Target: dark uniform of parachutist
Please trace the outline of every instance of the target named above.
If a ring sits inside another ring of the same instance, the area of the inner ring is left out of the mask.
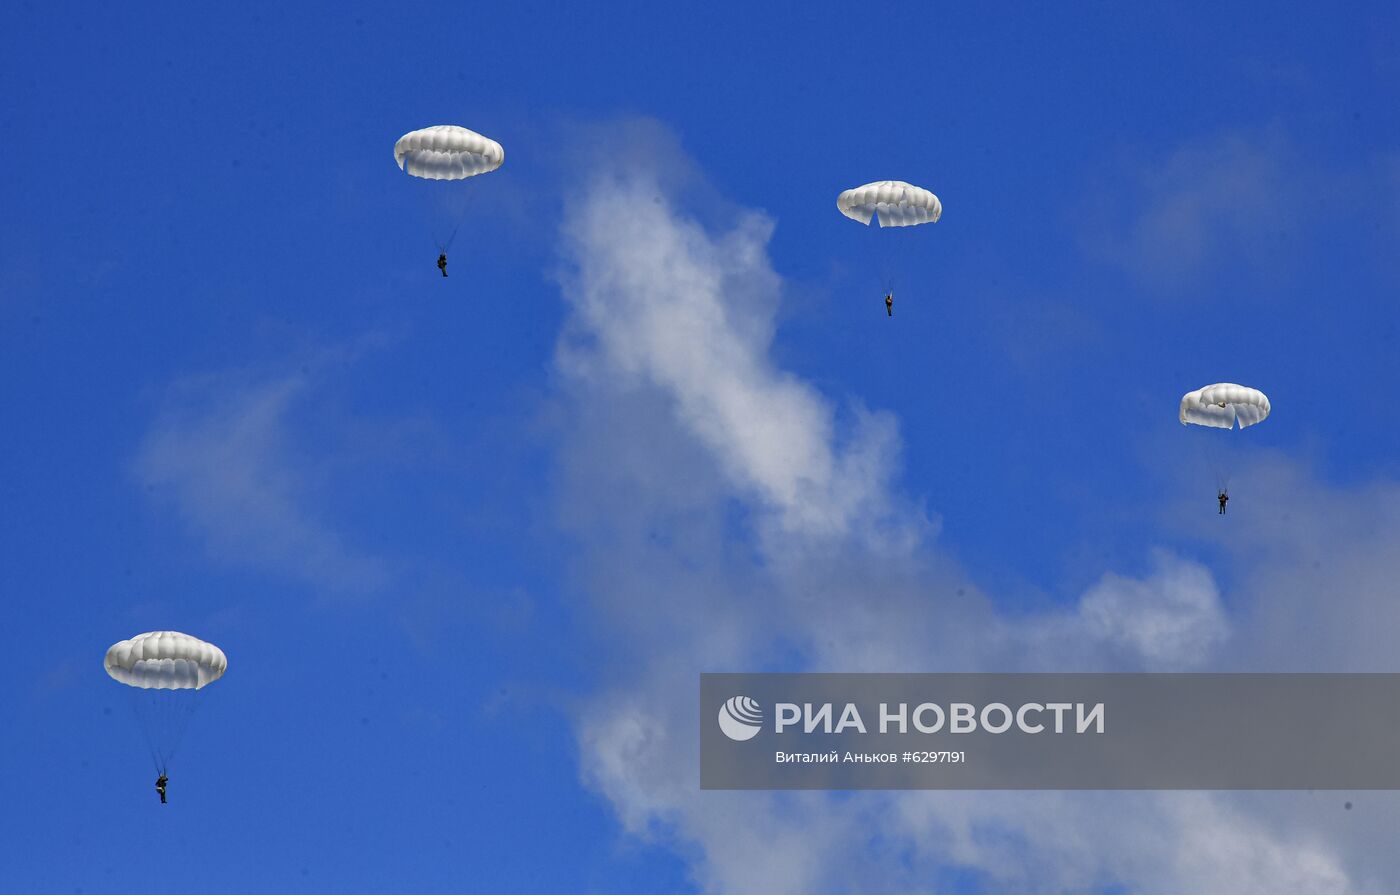
[[[168,777],[162,772],[157,780],[155,785],[160,797],[160,803],[166,804],[166,786],[168,782]]]
[[[885,302],[887,310],[887,315],[892,317],[892,306],[893,304],[892,293],[888,293],[885,297]]]
[[[441,253],[437,261],[437,266],[441,272],[443,277],[447,277],[448,275],[446,270],[447,262],[447,257],[445,253]]]
[[[1219,514],[1226,514],[1226,505],[1229,499],[1228,494],[1223,490],[1218,494],[1219,508]]]

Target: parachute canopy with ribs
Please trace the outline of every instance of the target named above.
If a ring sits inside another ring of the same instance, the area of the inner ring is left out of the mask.
[[[941,216],[942,208],[938,197],[926,189],[901,181],[877,181],[844,191],[838,197],[838,209],[847,217],[867,225],[877,216],[881,227],[900,227],[937,222]]]
[[[1263,421],[1270,414],[1271,406],[1268,397],[1256,389],[1231,383],[1218,383],[1189,392],[1182,397],[1179,410],[1180,422],[1184,425],[1197,425],[1218,428],[1233,429],[1237,425],[1242,429]]]
[[[500,144],[464,127],[452,125],[437,125],[410,132],[399,138],[395,145],[395,158],[399,167],[412,176],[432,180],[459,180],[496,170],[504,161],[504,151]]]
[[[217,646],[180,632],[161,631],[144,633],[115,644],[107,651],[104,664],[107,672],[112,678],[126,685],[142,689],[200,689],[222,676],[227,668],[227,657]]]

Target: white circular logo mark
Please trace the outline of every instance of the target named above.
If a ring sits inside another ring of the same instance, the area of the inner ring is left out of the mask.
[[[730,739],[736,741],[747,741],[759,733],[763,719],[761,707],[755,700],[745,696],[731,698],[722,705],[718,714],[718,721],[722,732]]]

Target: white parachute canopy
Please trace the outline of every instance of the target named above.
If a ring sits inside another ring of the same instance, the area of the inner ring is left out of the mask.
[[[464,127],[452,125],[437,125],[410,132],[399,138],[395,145],[395,159],[400,168],[412,176],[432,180],[459,180],[496,170],[504,161],[504,151],[500,144]]]
[[[1269,398],[1257,389],[1231,383],[1218,383],[1189,392],[1182,397],[1179,412],[1180,422],[1184,425],[1197,425],[1217,428],[1232,429],[1238,424],[1241,429],[1257,424],[1269,416],[1271,409]]]
[[[838,197],[838,208],[842,214],[867,226],[877,216],[881,227],[900,227],[937,222],[941,216],[942,208],[938,197],[926,189],[901,181],[876,181],[842,192]]]
[[[222,676],[227,668],[227,657],[217,646],[180,632],[161,631],[144,633],[112,645],[107,652],[104,663],[107,673],[115,680],[135,688],[164,690],[201,689]]]

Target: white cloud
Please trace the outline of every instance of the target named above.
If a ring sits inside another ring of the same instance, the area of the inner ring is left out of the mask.
[[[564,294],[574,310],[560,353],[562,402],[567,416],[560,458],[561,522],[580,547],[578,584],[594,599],[594,622],[608,645],[599,688],[579,705],[576,721],[584,778],[610,801],[629,833],[667,843],[689,859],[698,887],[714,893],[932,892],[939,867],[971,868],[1009,892],[1080,892],[1115,884],[1132,893],[1363,893],[1372,870],[1346,871],[1357,856],[1307,816],[1274,816],[1286,797],[1260,803],[1228,795],[1104,793],[922,793],[857,795],[699,792],[693,694],[699,672],[719,670],[978,670],[1212,667],[1233,630],[1212,574],[1196,561],[1160,550],[1142,578],[1108,572],[1065,610],[1027,617],[1005,616],[932,541],[937,528],[895,491],[899,438],[888,413],[842,412],[820,391],[776,367],[769,354],[780,283],[764,257],[770,224],[742,211],[728,226],[707,226],[679,211],[662,181],[637,157],[580,188],[566,217]]]
[[[907,793],[896,797],[900,823],[913,841],[938,842],[947,861],[983,869],[999,891],[1044,893],[1085,892],[1108,886],[1122,886],[1135,895],[1174,895],[1181,892],[1256,895],[1271,893],[1340,893],[1356,892],[1334,856],[1304,835],[1269,829],[1259,818],[1238,810],[1227,799],[1202,793],[975,793]]]
[[[1086,246],[1093,254],[1121,267],[1144,286],[1173,292],[1195,286],[1203,275],[1215,272],[1227,264],[1248,264],[1253,277],[1265,276],[1288,261],[1296,234],[1329,198],[1322,194],[1321,179],[1306,172],[1281,137],[1232,133],[1188,143],[1167,156],[1133,163],[1110,182],[1101,184],[1086,210]]]
[[[1205,567],[1159,551],[1154,558],[1155,573],[1147,579],[1135,579],[1108,572],[1082,596],[1077,617],[1084,634],[1142,656],[1153,670],[1176,670],[1201,665],[1227,640],[1229,627],[1214,579]]]
[[[574,263],[565,294],[574,307],[573,334],[588,337],[567,342],[560,354],[562,368],[577,378],[605,377],[657,388],[670,400],[676,421],[711,451],[729,478],[779,515],[785,530],[822,535],[842,535],[863,519],[880,513],[883,488],[895,451],[894,425],[887,415],[863,413],[845,448],[835,446],[835,411],[811,386],[776,368],[767,356],[781,284],[764,254],[772,224],[756,212],[740,216],[730,231],[714,237],[697,222],[676,215],[653,172],[631,171],[596,185],[586,200],[571,207],[565,234]]]
[[[140,447],[134,466],[135,475],[157,497],[168,498],[187,523],[201,535],[211,555],[223,561],[292,575],[313,586],[344,592],[366,592],[379,587],[386,577],[379,561],[351,550],[336,531],[317,517],[309,499],[320,476],[321,465],[299,454],[289,432],[288,420],[304,408],[311,386],[306,375],[294,374],[252,379],[238,374],[187,381],[171,389],[161,412]]]
[[[1393,598],[1396,581],[1400,581],[1400,483],[1384,479],[1341,486],[1327,484],[1306,464],[1267,450],[1241,450],[1234,459],[1228,525],[1215,524],[1214,514],[1200,514],[1199,500],[1189,507],[1187,496],[1167,511],[1168,522],[1181,536],[1209,544],[1228,562],[1234,582],[1232,600],[1238,617],[1231,651],[1247,667],[1261,670],[1396,671],[1394,636],[1400,629],[1400,603]],[[1199,480],[1184,466],[1169,490],[1182,495],[1199,495]]]

